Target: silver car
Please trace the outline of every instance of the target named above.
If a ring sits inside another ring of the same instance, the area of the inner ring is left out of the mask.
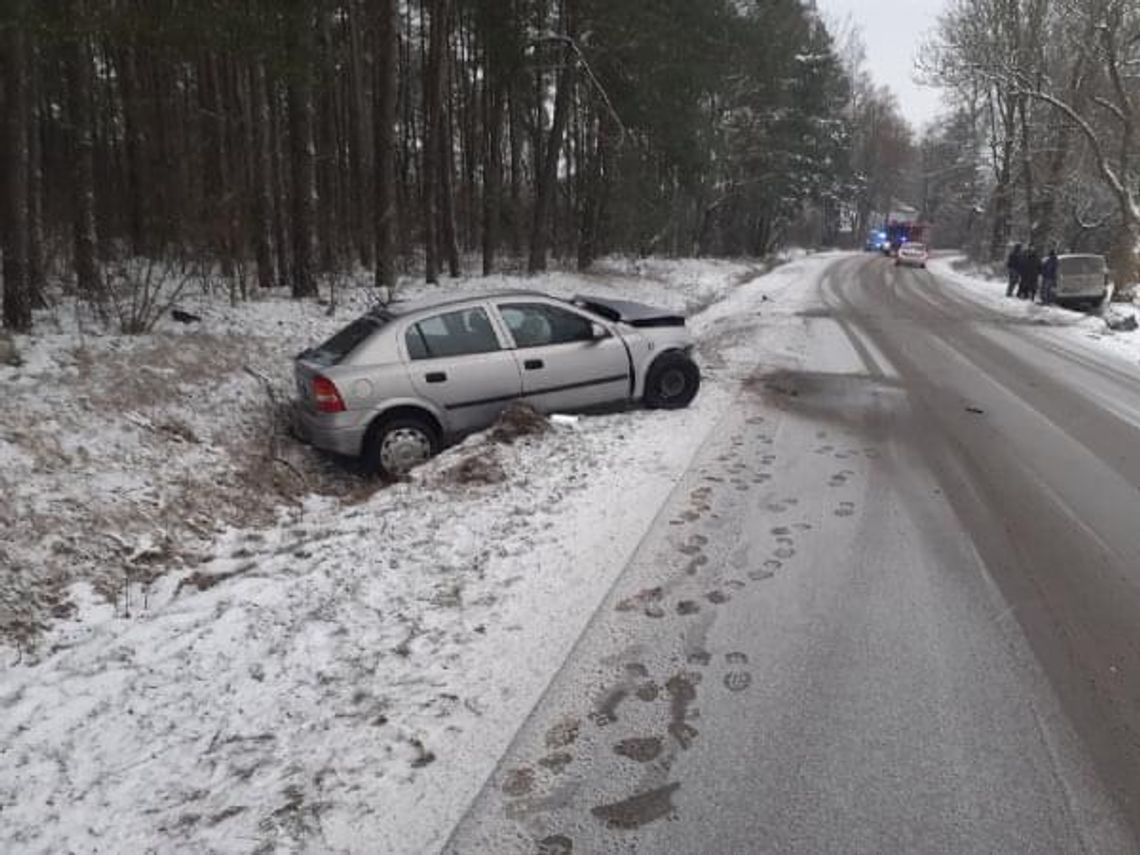
[[[1088,305],[1098,308],[1107,297],[1110,279],[1106,259],[1102,255],[1084,254],[1067,254],[1059,256],[1056,286],[1053,295],[1054,301],[1059,305],[1065,306]]]
[[[925,244],[916,242],[908,242],[901,245],[897,252],[895,266],[904,266],[915,267],[925,269],[927,265],[929,255],[928,250]]]
[[[460,436],[489,426],[510,403],[521,400],[542,412],[580,410],[638,400],[654,408],[685,408],[697,395],[701,375],[691,356],[693,343],[682,317],[635,303],[587,298],[566,302],[538,292],[504,292],[488,295],[377,307],[347,326],[323,344],[300,354],[295,361],[297,396],[294,406],[297,433],[320,449],[362,459],[368,469],[390,476],[402,475]]]

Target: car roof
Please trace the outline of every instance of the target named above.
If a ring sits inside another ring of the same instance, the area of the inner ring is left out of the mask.
[[[396,300],[376,309],[377,313],[393,318],[403,318],[427,312],[454,307],[476,304],[491,300],[510,299],[539,299],[566,302],[549,294],[533,290],[517,289],[499,289],[501,290],[478,293],[433,295],[412,300]]]

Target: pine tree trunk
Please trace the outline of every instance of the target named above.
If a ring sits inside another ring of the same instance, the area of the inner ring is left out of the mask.
[[[430,284],[438,284],[439,278],[436,235],[437,217],[438,129],[436,116],[438,108],[437,91],[439,87],[435,44],[437,33],[441,30],[440,15],[446,0],[433,0],[430,23],[430,37],[426,49],[421,40],[421,67],[423,71],[423,114],[421,176],[423,235],[425,258],[425,281]],[[426,19],[427,0],[421,0],[421,23]]]
[[[376,231],[371,219],[372,203],[370,192],[375,180],[374,145],[372,137],[372,114],[368,84],[370,76],[366,68],[362,29],[366,18],[363,11],[364,0],[352,0],[348,22],[349,54],[351,93],[349,101],[349,164],[352,229],[357,258],[362,266],[368,269],[373,269]],[[380,50],[386,50],[382,44]]]
[[[3,60],[0,65],[4,75],[4,199],[5,207],[3,221],[3,319],[5,327],[22,332],[30,331],[32,324],[32,293],[27,261],[28,243],[28,182],[29,162],[28,139],[28,95],[26,34],[21,23],[9,25],[3,34]]]
[[[416,200],[422,200],[422,182],[421,161],[416,153],[418,141],[422,143],[423,133],[416,106],[412,82],[414,74],[413,63],[414,46],[412,17],[414,4],[407,2],[404,6],[402,29],[403,36],[400,40],[399,77],[398,91],[399,105],[398,110],[401,117],[399,156],[396,163],[398,179],[396,188],[397,198],[399,245],[399,259],[409,259],[413,252],[413,212],[423,214],[416,210]]]
[[[517,259],[521,257],[523,244],[523,186],[524,180],[523,151],[524,143],[522,123],[522,111],[517,86],[512,86],[509,95],[510,192],[510,247],[512,255]]]
[[[250,105],[250,121],[252,133],[252,211],[254,252],[257,266],[258,286],[264,289],[273,287],[275,280],[272,233],[273,227],[272,198],[272,175],[270,149],[270,114],[267,96],[267,84],[264,63],[256,59],[249,71]]]
[[[254,143],[254,112],[251,64],[244,60],[240,62],[230,54],[225,65],[225,79],[235,117],[230,122],[231,133],[228,149],[232,154],[231,173],[234,184],[234,201],[232,212],[234,250],[238,265],[240,296],[244,300],[249,298],[250,268],[248,262],[252,253],[255,264],[257,260],[254,208],[257,189],[256,147]],[[256,274],[260,285],[260,269]]]
[[[426,265],[425,276],[428,283],[437,284],[439,279],[439,242],[437,238],[441,207],[443,134],[445,130],[443,111],[446,66],[444,58],[449,34],[451,0],[434,0],[430,22],[430,34],[425,67],[424,104],[425,121],[423,147],[423,208],[425,256]]]
[[[502,218],[502,130],[504,111],[504,100],[502,88],[489,68],[483,89],[485,142],[484,147],[483,238],[483,274],[490,277],[496,270],[496,260],[500,239],[500,226]]]
[[[181,206],[184,195],[184,187],[179,180],[180,174],[174,154],[174,137],[180,132],[177,99],[174,94],[176,73],[166,64],[162,62],[155,51],[148,54],[147,68],[151,73],[151,92],[153,116],[152,159],[152,175],[156,178],[151,201],[153,219],[150,225],[153,240],[159,245],[166,246],[171,242],[171,224],[174,210]]]
[[[480,84],[477,74],[469,73],[467,69],[477,67],[477,47],[472,26],[469,20],[462,30],[463,57],[469,62],[453,61],[456,84],[459,89],[460,143],[462,170],[463,215],[462,220],[463,248],[468,252],[476,247],[482,218],[479,209],[477,177],[485,140],[481,135],[482,127],[480,120]],[[486,71],[482,83],[486,85]]]
[[[122,50],[121,59],[123,66],[122,73],[117,77],[121,90],[126,148],[128,229],[132,250],[135,255],[143,255],[146,251],[144,236],[147,218],[144,196],[148,191],[144,173],[145,137],[143,131],[137,89],[139,77],[136,50],[132,45]]]
[[[294,60],[297,66],[292,72],[288,88],[288,108],[290,131],[290,154],[292,178],[292,294],[295,299],[314,296],[318,293],[314,271],[315,156],[313,132],[312,61],[312,35],[315,22],[310,14],[298,14],[296,24],[298,28],[295,39],[298,49]]]
[[[269,143],[272,178],[271,190],[273,197],[273,241],[276,252],[277,282],[278,287],[289,288],[292,282],[292,246],[289,217],[291,209],[291,195],[289,191],[284,149],[285,120],[282,115],[280,91],[275,82],[267,78],[267,96],[269,111]]]
[[[543,164],[537,183],[528,270],[531,274],[546,271],[548,250],[551,238],[551,221],[556,199],[559,160],[562,153],[572,101],[571,97],[575,82],[575,58],[568,47],[565,51],[564,65],[558,77],[553,121],[548,142],[545,146]],[[565,0],[566,21],[572,22],[571,0]],[[568,24],[569,37],[573,38],[573,28]]]
[[[102,305],[105,297],[97,255],[95,168],[95,140],[92,111],[92,85],[93,63],[88,35],[81,29],[74,37],[68,49],[69,107],[73,138],[73,160],[72,175],[74,264],[77,288],[82,295]],[[75,20],[82,22],[87,19],[83,0],[73,0],[72,9]]]
[[[337,266],[338,246],[337,238],[341,230],[338,215],[337,127],[335,101],[336,82],[330,24],[330,11],[325,3],[317,4],[320,65],[317,130],[316,134],[317,150],[316,163],[318,179],[316,231],[318,236],[319,265],[322,272],[331,273]]]
[[[608,137],[608,120],[601,116],[597,121],[597,142],[595,151],[590,159],[589,173],[584,193],[578,249],[578,266],[580,270],[587,270],[593,263],[597,256],[598,241],[601,220],[606,203],[608,188],[606,177],[609,144]],[[675,216],[674,221],[679,224],[680,218]]]
[[[228,279],[234,275],[236,237],[233,212],[235,197],[230,174],[227,115],[219,56],[214,50],[207,50],[200,63],[201,101],[204,118],[205,155],[203,214],[209,224],[209,231],[216,256],[220,259],[222,275]]]
[[[439,183],[440,193],[439,207],[440,213],[440,235],[448,266],[449,275],[453,278],[460,277],[460,266],[455,205],[454,178],[454,134],[452,118],[452,112],[449,108],[440,124],[442,131],[439,136],[440,150],[440,179]]]
[[[397,284],[397,116],[399,97],[399,53],[400,49],[398,0],[378,0],[378,30],[377,59],[380,71],[375,120],[376,152],[375,166],[376,186],[376,286],[385,288],[392,294]]]
[[[33,306],[37,308],[46,308],[48,304],[46,296],[46,267],[44,243],[43,210],[44,180],[43,147],[41,134],[42,98],[41,64],[39,50],[30,39],[27,49],[28,61],[28,122],[27,133],[29,160],[28,170],[28,199],[27,204],[28,234],[27,260],[29,284]]]

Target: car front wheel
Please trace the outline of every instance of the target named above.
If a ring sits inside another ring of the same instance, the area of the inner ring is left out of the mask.
[[[644,398],[645,402],[649,407],[657,409],[681,409],[687,407],[697,395],[700,387],[700,374],[698,366],[687,355],[674,352],[664,354],[653,363],[647,377]]]
[[[412,416],[395,418],[382,422],[369,433],[364,457],[366,467],[369,471],[387,478],[400,478],[438,453],[441,445],[437,430],[427,420]]]

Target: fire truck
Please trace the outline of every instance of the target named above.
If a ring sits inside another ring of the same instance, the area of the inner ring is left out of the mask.
[[[880,246],[881,251],[886,255],[891,256],[897,255],[898,250],[904,243],[916,243],[929,244],[929,237],[930,229],[928,224],[917,221],[893,220],[886,224],[882,231],[883,237]]]

